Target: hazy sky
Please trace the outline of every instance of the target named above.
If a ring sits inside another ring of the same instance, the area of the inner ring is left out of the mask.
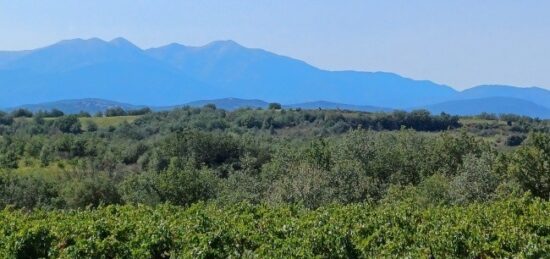
[[[523,86],[535,85],[550,88],[550,1],[540,0],[381,0],[377,1],[361,0],[333,1],[315,0],[218,0],[175,1],[169,0],[0,0],[0,50],[28,49],[46,45],[63,39],[99,37],[105,39],[122,36],[142,47],[157,46],[173,42],[189,45],[202,45],[214,40],[232,39],[248,47],[257,47],[300,59],[324,69],[337,70],[389,71],[417,79],[427,79],[461,89],[480,84],[509,84]]]

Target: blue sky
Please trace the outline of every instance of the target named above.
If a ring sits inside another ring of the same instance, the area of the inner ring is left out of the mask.
[[[108,39],[122,36],[142,47],[150,47],[175,42],[191,45],[202,45],[214,40],[232,39],[248,47],[257,47],[301,59],[321,68],[339,70],[389,71],[417,79],[428,79],[462,89],[481,84],[503,84],[550,87],[550,1],[536,0],[418,0],[343,1],[283,0],[276,1],[258,0],[189,1],[155,0],[96,0],[92,1],[72,0],[0,0],[0,50],[28,49],[46,45],[62,39],[98,37]]]

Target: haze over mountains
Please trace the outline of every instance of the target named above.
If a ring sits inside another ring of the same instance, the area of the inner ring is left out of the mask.
[[[445,111],[458,114],[479,113],[485,111],[497,113],[513,113],[546,118],[550,118],[550,91],[540,88],[522,88],[510,86],[479,86],[460,92],[448,86],[428,81],[415,80],[384,72],[334,71],[321,70],[302,61],[258,49],[246,48],[232,41],[216,41],[201,47],[190,47],[178,44],[143,50],[123,38],[119,38],[109,41],[94,38],[86,40],[80,39],[62,41],[47,47],[26,51],[0,52],[0,106],[4,108],[63,100],[73,100],[91,98],[110,100],[138,106],[166,107],[184,104],[198,100],[220,99],[229,107],[239,107],[244,101],[278,102],[294,107],[318,107],[373,110],[426,108],[434,112]]]

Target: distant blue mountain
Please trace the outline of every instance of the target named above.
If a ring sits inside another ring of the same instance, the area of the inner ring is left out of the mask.
[[[261,100],[255,99],[227,98],[221,98],[223,99],[203,100],[190,102],[177,106],[180,107],[186,106],[197,107],[202,107],[208,104],[213,104],[218,108],[224,109],[230,111],[242,108],[260,108],[264,109],[269,107],[269,103]],[[322,101],[314,101],[316,102],[311,102],[292,104],[283,104],[283,108],[292,109],[300,108],[303,109],[335,109],[356,111],[375,112],[391,112],[393,109],[370,106],[366,106],[345,104]],[[175,107],[153,107],[154,110],[167,110]]]
[[[286,108],[290,108],[313,109],[335,109],[355,111],[374,112],[390,112],[395,109],[377,107],[373,106],[359,105],[355,105],[336,103],[324,101],[317,101],[315,102],[311,102],[301,103],[297,104],[285,105]]]
[[[448,101],[432,105],[412,108],[407,110],[421,109],[425,109],[434,114],[438,114],[444,112],[456,115],[475,115],[485,112],[499,114],[510,113],[546,119],[550,119],[550,109],[522,99],[505,97],[488,97],[490,98],[469,99]],[[24,108],[33,111],[57,109],[61,110],[67,114],[73,114],[82,111],[88,112],[93,114],[99,111],[104,111],[109,108],[120,107],[126,110],[133,110],[145,107],[144,105],[136,105],[100,99],[86,98],[88,99],[68,100],[64,100],[53,102],[24,105],[10,108],[5,110],[10,111],[19,108]],[[208,104],[214,104],[218,108],[231,111],[241,108],[267,108],[269,103],[261,100],[253,99],[228,98],[204,100],[190,102],[175,106],[149,107],[155,111],[171,110],[175,108],[187,106],[196,107],[202,107]],[[318,101],[304,103],[283,105],[284,108],[319,109],[334,109],[369,112],[390,112],[394,109],[370,106],[366,106],[343,104],[324,101]]]
[[[550,91],[541,88],[535,87],[523,88],[511,86],[495,85],[483,85],[464,90],[458,94],[453,98],[458,99],[475,99],[491,97],[507,97],[521,99],[530,101],[536,104],[550,108]]]
[[[74,114],[78,113],[82,111],[94,114],[98,112],[102,112],[110,108],[120,107],[126,110],[134,110],[146,107],[141,105],[135,105],[100,99],[86,98],[88,99],[63,100],[52,102],[33,104],[22,105],[17,107],[13,107],[5,110],[11,111],[19,108],[23,108],[29,110],[33,112],[42,111],[49,111],[53,109],[57,109],[62,111],[67,114]]]
[[[231,111],[241,108],[268,108],[269,103],[261,100],[253,99],[228,98],[227,98],[221,98],[223,99],[206,100],[202,100],[190,102],[180,106],[202,107],[208,104],[214,104],[218,108]],[[162,109],[166,109],[169,107],[159,108]]]
[[[58,109],[67,114],[75,114],[83,111],[91,113],[96,113],[110,108],[119,107],[128,110],[133,110],[147,107],[143,105],[137,105],[95,98],[85,98],[87,99],[63,100],[59,101],[24,105],[9,108],[4,110],[9,111],[21,108],[27,109],[34,112],[39,111],[48,111],[54,109]],[[186,106],[195,107],[202,107],[208,104],[213,104],[218,108],[230,111],[242,108],[260,108],[264,109],[268,107],[269,103],[261,100],[255,99],[225,98],[220,99],[202,100],[185,103],[174,106],[163,106],[159,107],[155,106],[149,107],[156,111],[172,110],[172,109]],[[384,111],[391,111],[391,109],[381,108],[369,106],[362,106],[334,103],[323,101],[303,103],[298,104],[282,105],[286,108],[319,109],[337,109],[359,111],[379,112]]]
[[[0,97],[1,106],[8,107],[31,103],[49,102],[64,99],[101,98],[130,103],[141,103],[151,105],[170,105],[181,104],[183,99],[188,101],[203,98],[213,98],[209,93],[223,94],[222,91],[206,85],[181,73],[178,69],[148,56],[145,52],[123,39],[116,39],[110,42],[106,42],[98,39],[82,40],[78,39],[61,42],[51,46],[31,51],[24,55],[2,66],[0,70],[0,86],[2,90]]]
[[[88,40],[78,39],[62,41],[47,47],[26,51],[0,52],[0,107],[13,107],[25,104],[51,102],[59,100],[93,98],[113,100],[123,103],[140,104],[156,107],[170,107],[198,100],[217,100],[232,96],[237,99],[258,100],[288,104],[298,103],[310,107],[318,106],[317,100],[325,100],[324,107],[330,106],[338,108],[368,109],[380,107],[391,109],[409,109],[413,107],[426,107],[445,102],[456,105],[465,104],[465,100],[497,97],[514,98],[550,108],[550,91],[540,88],[522,88],[507,86],[480,86],[459,92],[448,86],[426,81],[415,80],[384,72],[330,71],[319,69],[302,61],[258,49],[246,48],[233,41],[217,41],[198,48],[175,44],[144,50],[122,38],[107,41],[93,38]]]
[[[8,64],[30,53],[30,51],[0,51],[0,69],[1,69]]]
[[[50,46],[22,53],[5,54],[0,69],[0,85],[3,91],[0,102],[3,107],[65,99],[100,98],[158,106],[179,104],[195,100],[222,98],[230,96],[249,99],[260,99],[285,103],[295,103],[322,100],[341,103],[390,107],[407,107],[425,104],[429,100],[445,98],[455,93],[452,88],[427,81],[418,81],[405,78],[389,73],[376,73],[345,71],[332,72],[319,69],[298,60],[274,54],[263,50],[246,48],[231,41],[217,41],[202,47],[190,47],[174,44],[159,48],[144,50],[121,38],[108,42],[96,38],[87,40],[80,39],[63,41]]]
[[[452,88],[427,81],[418,81],[401,77],[395,74],[379,72],[375,73],[348,71],[339,71],[335,72],[318,69],[302,61],[278,55],[259,49],[246,48],[232,41],[217,41],[202,47],[188,47],[177,44],[146,50],[149,55],[180,69],[185,74],[209,85],[215,85],[220,87],[231,95],[241,98],[270,100],[285,103],[295,103],[322,100],[333,102],[360,105],[368,104],[374,106],[408,107],[426,103],[431,100],[449,97],[457,92]]]
[[[477,115],[483,112],[498,114],[514,114],[540,118],[545,119],[550,119],[550,109],[532,102],[516,98],[504,97],[487,97],[489,98],[470,99],[449,101],[423,107],[420,107],[428,110],[432,113],[438,114],[439,113],[444,112],[455,115]]]

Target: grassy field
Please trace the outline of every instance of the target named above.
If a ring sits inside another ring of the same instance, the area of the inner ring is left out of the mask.
[[[460,118],[459,122],[463,125],[472,125],[476,124],[493,125],[498,125],[507,126],[506,121],[498,120],[490,120],[474,118]]]
[[[125,121],[129,123],[131,123],[141,116],[117,116],[115,117],[83,117],[79,118],[79,119],[83,126],[85,126],[91,122],[92,122],[96,123],[98,127],[102,128],[106,128],[110,126],[116,126],[124,122]],[[45,118],[45,120],[54,120],[57,118]],[[24,119],[29,120],[29,118],[18,118],[18,120]]]
[[[86,126],[89,122],[93,122],[97,124],[99,128],[105,128],[111,126],[116,126],[124,122],[125,121],[129,123],[131,123],[141,116],[118,116],[116,117],[83,117],[79,118],[79,119],[83,126]],[[26,120],[32,120],[32,118],[16,118],[15,120],[17,121]],[[45,120],[54,120],[57,118],[45,118]]]
[[[106,128],[106,127],[119,125],[125,121],[129,123],[131,123],[141,116],[118,116],[116,117],[98,117],[80,118],[80,120],[83,125],[87,125],[89,122],[93,122],[97,124],[100,128]]]

